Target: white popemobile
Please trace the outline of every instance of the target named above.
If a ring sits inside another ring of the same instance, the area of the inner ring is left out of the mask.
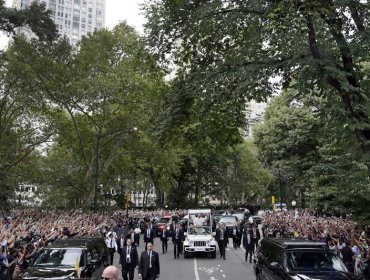
[[[183,244],[184,248],[184,258],[190,257],[197,253],[208,253],[212,258],[216,258],[216,245],[217,243],[214,238],[212,231],[212,217],[210,209],[190,209],[188,211],[187,232],[185,233],[186,237]]]

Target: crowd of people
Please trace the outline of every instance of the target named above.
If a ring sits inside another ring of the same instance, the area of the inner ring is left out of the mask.
[[[358,276],[368,279],[370,279],[369,265],[370,259],[370,253],[369,249],[370,241],[370,225],[366,226],[361,226],[352,221],[336,217],[321,216],[312,209],[303,209],[305,210],[286,211],[275,213],[268,213],[264,216],[263,229],[265,235],[277,238],[300,238],[317,241],[323,241],[327,243],[330,249],[334,251],[342,258],[349,270]],[[350,251],[346,250],[350,247]]]
[[[15,279],[26,268],[28,264],[41,248],[58,239],[72,238],[76,236],[101,236],[105,238],[114,238],[117,243],[115,248],[119,247],[119,238],[130,236],[134,245],[139,245],[140,237],[143,236],[146,243],[152,242],[154,237],[151,232],[148,240],[147,225],[154,225],[157,217],[174,216],[182,217],[186,214],[186,210],[171,211],[167,210],[149,211],[136,210],[128,211],[128,217],[126,211],[90,213],[84,213],[80,210],[59,212],[55,211],[21,210],[12,210],[0,214],[3,220],[0,235],[0,279]],[[362,227],[352,221],[336,217],[327,217],[318,215],[315,211],[308,209],[302,210],[284,211],[276,213],[264,213],[263,224],[259,227],[248,225],[248,219],[243,225],[239,220],[234,228],[233,233],[238,233],[237,237],[233,238],[234,248],[244,245],[245,248],[249,248],[245,241],[241,242],[241,234],[249,241],[246,234],[250,234],[255,240],[268,236],[277,238],[284,237],[294,237],[327,242],[329,247],[343,258],[347,256],[342,250],[346,246],[351,248],[353,264],[345,263],[355,274],[369,276],[369,267],[370,255],[369,251],[370,237],[370,226]],[[178,247],[174,257],[178,257],[181,246]],[[167,245],[162,248],[163,252],[167,251]],[[217,235],[220,240],[224,235]],[[178,231],[173,236],[178,237]]]

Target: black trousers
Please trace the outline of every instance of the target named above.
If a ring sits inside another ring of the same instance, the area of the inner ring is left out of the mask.
[[[225,251],[227,241],[225,239],[223,240],[219,240],[218,244],[221,257],[224,257],[225,259],[226,249]]]
[[[179,257],[179,255],[182,250],[181,251],[182,243],[179,239],[178,241],[174,241],[174,255],[175,259],[177,257]]]
[[[113,265],[113,262],[115,250],[114,248],[109,248],[109,257],[110,265]]]
[[[143,280],[155,280],[157,275],[155,275],[155,271],[151,268],[148,268],[147,274],[146,277],[143,277]]]
[[[249,255],[249,259],[250,263],[252,261],[252,257],[254,252],[254,244],[252,244],[248,245],[245,249],[246,250],[245,253],[245,261],[248,261],[248,253]]]
[[[168,241],[166,240],[162,240],[162,251],[163,253],[167,252],[168,245]]]
[[[134,267],[130,264],[126,264],[126,267],[124,268],[122,268],[122,276],[124,280],[133,280],[134,278],[135,267]]]

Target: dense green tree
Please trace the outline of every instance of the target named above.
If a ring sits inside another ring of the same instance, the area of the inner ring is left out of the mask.
[[[15,35],[15,30],[18,28],[30,28],[33,32],[40,40],[53,41],[57,36],[57,30],[55,25],[53,21],[50,17],[50,11],[47,11],[46,8],[45,3],[38,3],[37,1],[33,1],[30,6],[20,10],[13,8],[5,7],[5,0],[0,0],[0,30],[1,30],[9,34]]]
[[[80,172],[84,173],[81,187],[84,193],[83,205],[86,207],[91,204],[94,193],[93,185],[105,184],[114,176],[108,172],[110,166],[117,158],[120,153],[125,152],[124,144],[134,139],[132,136],[137,128],[137,134],[145,133],[143,129],[148,121],[150,114],[146,111],[154,110],[153,106],[145,107],[155,99],[164,87],[163,74],[156,65],[154,60],[145,50],[144,45],[134,30],[123,22],[112,31],[104,30],[99,30],[83,39],[77,49],[72,49],[64,39],[47,46],[33,42],[28,42],[18,37],[9,55],[13,71],[23,78],[23,89],[30,91],[48,106],[54,107],[52,119],[59,131],[55,139],[56,151],[68,149],[77,161],[75,165],[80,167]],[[57,149],[58,145],[66,146],[62,149]]]
[[[369,60],[369,10],[369,2],[349,0],[311,1],[282,0],[276,1],[246,0],[211,1],[191,0],[158,0],[148,2],[145,8],[148,17],[147,36],[153,51],[165,65],[176,64],[178,84],[176,84],[172,112],[177,114],[171,120],[181,120],[189,114],[189,108],[199,106],[206,117],[219,123],[220,131],[224,132],[224,137],[236,135],[236,130],[245,122],[243,113],[245,101],[253,98],[258,101],[264,100],[280,87],[289,85],[292,78],[297,81],[293,86],[303,93],[322,96],[328,99],[336,99],[340,101],[335,103],[345,114],[344,123],[348,124],[365,154],[370,157],[370,126],[368,106],[369,90],[365,85],[370,80],[363,67]],[[278,76],[282,79],[271,79]]]
[[[364,221],[369,218],[366,206],[369,202],[370,188],[370,181],[367,173],[366,160],[358,143],[349,126],[343,126],[342,121],[347,118],[344,111],[338,109],[339,100],[327,100],[316,97],[302,97],[294,90],[288,90],[272,101],[265,114],[265,123],[259,126],[256,132],[256,142],[261,160],[265,166],[271,170],[275,178],[270,187],[270,193],[289,201],[293,199],[301,198],[299,206],[311,206],[333,214],[353,214],[355,219]]]

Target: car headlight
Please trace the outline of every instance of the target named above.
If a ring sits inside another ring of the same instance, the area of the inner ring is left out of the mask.
[[[189,245],[193,245],[194,243],[193,239],[192,241],[191,239],[189,242]]]

